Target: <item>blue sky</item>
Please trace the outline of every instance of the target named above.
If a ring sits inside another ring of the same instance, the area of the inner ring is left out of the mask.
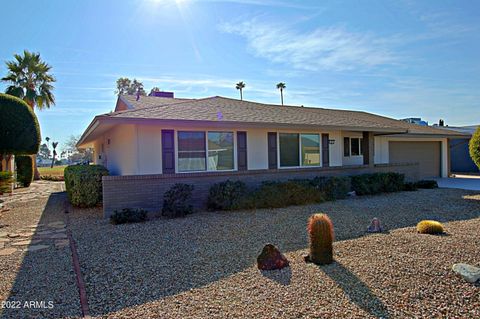
[[[24,0],[20,1],[2,1],[2,11],[9,14],[2,17],[3,30],[0,35],[0,75],[6,74],[5,61],[25,49],[41,53],[43,59],[53,66],[53,72],[57,79],[55,94],[58,102],[51,110],[38,112],[43,134],[63,143],[70,134],[81,134],[94,116],[112,110],[115,104],[115,80],[120,76],[135,77],[143,82],[147,91],[154,86],[174,92],[177,97],[203,97],[217,95],[235,98],[239,96],[234,83],[245,81],[244,99],[278,104],[281,100],[274,84],[282,81],[286,83],[285,104],[361,110],[398,118],[416,116],[434,123],[441,117],[450,125],[480,124],[480,1],[311,1],[235,0],[138,0],[108,1]]]

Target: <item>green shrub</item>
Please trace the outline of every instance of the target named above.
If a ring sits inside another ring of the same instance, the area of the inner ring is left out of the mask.
[[[417,188],[427,189],[431,189],[438,188],[438,185],[436,181],[432,180],[419,180],[421,181],[417,181],[415,184]]]
[[[253,205],[257,208],[274,208],[285,207],[295,205],[301,205],[321,202],[325,201],[325,194],[316,188],[301,181],[289,181],[285,182],[264,182],[254,193]],[[247,201],[247,203],[251,203],[251,201]]]
[[[12,177],[12,173],[10,172],[4,171],[0,171],[0,194],[2,194],[6,192],[10,192],[11,191]]]
[[[191,203],[192,192],[194,188],[192,185],[178,183],[174,185],[164,194],[164,198],[162,211],[162,215],[171,218],[182,217],[188,214],[193,213],[193,207]]]
[[[145,221],[147,218],[147,213],[145,210],[139,209],[134,209],[126,208],[119,211],[115,210],[113,214],[110,217],[110,222],[113,224],[136,223]]]
[[[108,170],[104,167],[100,165],[72,165],[65,168],[64,175],[65,183],[68,197],[72,205],[80,207],[92,207],[98,205],[102,200],[102,177],[108,175]]]
[[[357,175],[351,177],[352,188],[356,193],[358,195],[371,195],[380,193],[385,192],[393,192],[400,191],[404,189],[404,175],[397,173],[390,172],[388,173],[378,173]]]
[[[207,205],[208,209],[213,210],[233,210],[242,208],[244,204],[247,193],[247,189],[246,184],[240,181],[232,181],[228,180],[223,182],[214,184],[209,191],[209,195],[207,201]]]
[[[478,127],[472,136],[469,143],[469,150],[470,156],[475,164],[480,170],[480,127]]]
[[[333,200],[346,198],[348,195],[348,193],[351,189],[351,181],[350,177],[323,177],[319,176],[314,178],[315,179],[310,180],[310,183],[325,194],[327,200]]]
[[[17,169],[17,182],[18,182],[24,187],[29,187],[31,183],[33,180],[33,160],[31,156],[29,156],[25,155],[25,156],[18,155],[16,156],[15,157],[15,162]]]
[[[39,126],[37,118],[32,109],[22,100],[13,96],[4,94],[0,94],[0,154],[9,154],[22,155],[37,154],[39,147],[41,138]]]
[[[417,185],[415,185],[417,184],[412,182],[408,182],[404,184],[404,191],[417,191],[418,189]]]

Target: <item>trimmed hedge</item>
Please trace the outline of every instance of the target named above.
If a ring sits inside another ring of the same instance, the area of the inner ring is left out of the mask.
[[[24,187],[29,187],[32,181],[34,176],[33,171],[34,167],[33,166],[33,160],[31,156],[26,155],[24,156],[18,155],[16,156],[15,157],[15,162],[17,169],[17,182],[18,182]]]
[[[271,181],[265,181],[257,189],[247,189],[245,183],[238,181],[234,182],[229,180],[219,183],[213,185],[210,189],[207,205],[210,210],[230,210],[260,208],[277,208],[295,205],[302,205],[322,202],[326,201],[346,198],[352,189],[356,191],[357,195],[370,195],[385,192],[396,192],[406,190],[416,190],[416,184],[410,183],[405,184],[403,174],[390,172],[388,173],[382,173],[366,174],[349,177],[325,177],[321,176],[310,179],[302,179],[290,180],[285,182]]]
[[[480,170],[480,127],[478,127],[472,136],[472,137],[469,142],[469,150],[470,156],[475,164]]]
[[[291,180],[286,182],[264,182],[253,194],[253,202],[248,200],[245,203],[246,208],[251,208],[247,206],[253,206],[256,208],[275,208],[286,207],[294,205],[302,205],[314,203],[319,203],[325,201],[326,197],[324,193],[313,186],[300,181],[295,181]]]
[[[171,218],[184,217],[185,215],[193,213],[193,207],[191,203],[192,192],[194,188],[192,185],[178,183],[174,185],[164,194],[164,198],[162,211],[162,215]]]
[[[397,173],[390,172],[388,173],[378,173],[357,175],[351,177],[352,188],[356,193],[358,195],[371,195],[380,193],[385,192],[393,192],[402,191],[404,188],[404,175]]]
[[[337,177],[316,177],[309,181],[313,186],[318,188],[321,191],[325,193],[327,200],[332,200],[343,199],[347,197],[351,189],[351,177]]]
[[[214,184],[209,191],[209,195],[207,201],[207,206],[209,210],[233,210],[242,208],[244,206],[244,202],[247,195],[247,188],[244,182],[238,181],[234,181],[226,180],[226,181]]]
[[[64,175],[65,183],[68,197],[72,205],[79,207],[92,207],[97,205],[102,202],[102,177],[108,175],[108,170],[104,167],[100,165],[73,165],[65,168]]]
[[[421,180],[415,183],[415,184],[417,188],[427,189],[431,189],[438,188],[438,183],[434,180]]]
[[[147,218],[147,211],[140,209],[134,209],[126,208],[119,211],[115,210],[113,214],[110,217],[110,221],[112,224],[137,223],[145,221]]]
[[[0,94],[0,154],[7,154],[24,155],[37,154],[41,139],[40,130],[37,118],[32,109],[22,100],[13,96],[5,94]]]
[[[0,194],[2,194],[6,192],[10,192],[11,190],[12,177],[12,173],[10,172],[4,171],[0,171]]]

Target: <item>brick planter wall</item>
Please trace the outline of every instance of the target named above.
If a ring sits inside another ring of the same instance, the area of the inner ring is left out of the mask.
[[[197,209],[204,209],[210,188],[213,184],[227,180],[241,180],[249,186],[257,186],[263,181],[271,180],[280,181],[291,179],[310,178],[317,176],[344,176],[378,172],[396,172],[405,174],[407,181],[417,181],[419,174],[419,168],[417,163],[404,163],[400,164],[381,164],[373,166],[364,165],[360,166],[317,168],[258,170],[252,171],[185,173],[177,174],[148,175],[108,176],[103,176],[103,208],[105,217],[109,217],[114,211],[124,208],[142,208],[152,212],[160,212],[163,204],[163,195],[174,183],[184,183],[194,185],[193,201]]]

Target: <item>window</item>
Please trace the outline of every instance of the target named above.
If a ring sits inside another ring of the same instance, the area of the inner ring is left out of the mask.
[[[302,162],[302,166],[320,166],[320,142],[318,134],[301,134],[301,148]]]
[[[357,138],[351,138],[351,154],[352,156],[356,156],[360,155],[360,146],[359,139]]]
[[[280,161],[280,167],[316,166],[320,166],[320,139],[319,134],[309,134],[287,133],[279,133]]]
[[[179,131],[178,134],[178,170],[182,172],[193,171],[200,171],[206,169],[206,153],[205,132]]]
[[[363,138],[353,138],[345,137],[344,140],[344,157],[355,156],[359,156],[363,155]]]
[[[234,170],[234,149],[233,132],[212,132],[178,131],[178,172],[201,171]]]
[[[234,170],[234,153],[233,149],[234,147],[233,136],[233,132],[208,132],[208,170]]]
[[[299,134],[295,133],[279,133],[280,159],[280,167],[299,166]]]
[[[348,137],[344,137],[344,157],[349,157],[350,155],[350,138]]]

